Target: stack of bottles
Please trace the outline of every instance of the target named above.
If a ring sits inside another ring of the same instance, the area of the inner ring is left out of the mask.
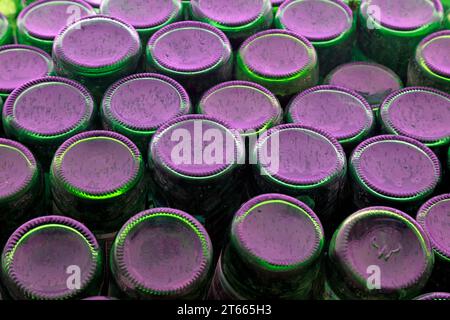
[[[211,299],[225,300],[300,299],[450,300],[450,0],[5,0],[0,2],[0,299],[20,300]]]

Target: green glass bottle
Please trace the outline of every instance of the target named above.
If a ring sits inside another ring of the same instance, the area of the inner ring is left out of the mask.
[[[325,85],[323,86],[317,86],[304,91],[291,100],[289,104],[286,117],[287,121],[304,125],[315,127],[328,132],[336,138],[343,147],[347,154],[350,154],[354,147],[362,141],[368,138],[372,134],[374,127],[374,118],[372,110],[367,101],[357,93],[342,87]]]
[[[352,50],[355,39],[355,25],[352,11],[347,5],[339,0],[332,1],[326,0],[295,0],[283,3],[278,10],[275,19],[275,25],[277,28],[289,30],[300,34],[309,40],[317,51],[320,75],[324,76],[337,66],[352,60]]]
[[[433,293],[429,293],[421,295],[415,298],[414,300],[419,300],[432,301],[436,300],[441,301],[446,300],[450,300],[450,293],[442,292],[431,292]]]
[[[59,146],[67,139],[79,133],[93,128],[96,108],[91,94],[82,86],[76,82],[65,78],[57,77],[45,77],[28,82],[18,88],[11,93],[5,103],[2,114],[4,130],[7,136],[21,142],[31,149],[47,172],[54,154]]]
[[[189,97],[186,91],[179,83],[172,79],[163,75],[152,73],[141,73],[129,76],[116,82],[108,89],[103,98],[101,109],[101,121],[104,129],[115,131],[126,136],[136,144],[143,154],[146,154],[152,137],[158,128],[164,123],[177,117],[187,114],[191,112],[191,105]]]
[[[317,55],[316,51],[311,43],[304,37],[291,31],[274,29],[260,32],[248,38],[241,46],[237,54],[236,79],[255,82],[263,86],[279,97],[280,99],[287,100],[295,94],[316,85],[319,80],[319,69]]]
[[[148,155],[149,170],[151,174],[153,188],[152,192],[157,206],[171,207],[185,211],[195,216],[206,228],[215,246],[220,247],[232,216],[241,204],[244,193],[244,176],[242,172],[244,165],[244,144],[239,132],[223,121],[207,115],[185,115],[167,122],[157,130],[151,142]],[[208,137],[212,134],[214,140]]]
[[[380,205],[398,208],[413,215],[426,198],[433,194],[441,179],[441,170],[439,160],[433,151],[417,140],[403,136],[393,135],[380,135],[365,140],[354,149],[349,164],[349,168],[353,198],[353,205],[358,209]]]
[[[450,92],[450,63],[448,58],[450,50],[450,30],[446,30],[431,34],[420,42],[416,50],[414,57],[411,59],[408,70],[408,86],[422,86],[435,88],[448,93]]]
[[[100,14],[100,8],[102,1],[103,0],[89,0],[85,1],[88,2],[94,9],[97,14]]]
[[[104,239],[108,241],[113,239],[114,235],[131,216],[145,208],[147,197],[144,176],[144,163],[141,154],[136,146],[127,138],[117,133],[109,131],[86,131],[70,138],[61,145],[55,154],[50,170],[50,182],[54,212],[75,218],[85,223],[95,233],[99,240]]]
[[[344,220],[334,234],[329,246],[323,291],[319,299],[334,300],[387,300],[410,299],[416,297],[425,286],[431,274],[434,264],[434,257],[430,240],[426,233],[418,223],[407,214],[393,208],[376,206],[363,209],[354,213]]]
[[[182,20],[190,20],[189,14],[190,12],[190,0],[182,0],[182,12],[184,19]]]
[[[137,214],[127,221],[118,233],[111,250],[110,266],[112,274],[112,283],[109,294],[120,298],[145,300],[150,299],[169,300],[167,299],[199,300],[204,298],[209,284],[213,261],[213,254],[211,241],[204,227],[192,216],[182,211],[169,208],[154,208]]]
[[[446,165],[447,172],[450,172],[450,147],[448,148],[447,157],[447,167]],[[447,180],[444,181],[450,181],[448,180],[450,177],[450,175],[449,177],[447,173]]]
[[[100,7],[100,13],[103,15],[112,16],[126,21],[134,27],[138,33],[141,39],[141,42],[144,46],[148,41],[148,40],[156,31],[169,24],[183,19],[183,9],[181,0],[142,0],[138,1],[118,0],[102,0]]]
[[[324,84],[339,86],[354,91],[365,98],[372,108],[376,122],[377,121],[380,106],[384,99],[392,93],[403,88],[403,84],[399,77],[391,70],[382,65],[371,62],[358,61],[356,62],[352,62],[339,66],[329,73],[324,80]]]
[[[284,2],[286,1],[284,0],[271,0],[272,5],[274,9],[274,10],[278,9],[279,6]]]
[[[450,266],[450,247],[449,240],[450,236],[447,231],[450,220],[450,194],[441,194],[430,199],[422,205],[417,214],[416,219],[429,236],[434,251],[435,259],[435,265],[429,283],[428,281],[427,289],[431,291],[446,291],[450,286],[450,275],[448,271]]]
[[[197,113],[213,116],[230,124],[234,129],[239,131],[243,137],[251,137],[255,138],[268,129],[280,123],[282,119],[282,109],[278,100],[270,91],[255,83],[244,81],[228,81],[213,87],[204,94],[197,106]]]
[[[295,198],[279,194],[264,194],[254,198],[243,204],[234,216],[229,237],[229,243],[222,252],[209,293],[209,298],[222,300],[229,299],[239,300],[250,299],[278,299],[303,300],[311,298],[311,291],[319,271],[324,244],[324,233],[320,220],[308,206]]]
[[[341,145],[336,138],[326,131],[317,128],[295,123],[291,123],[275,126],[259,137],[253,152],[254,161],[252,161],[254,194],[273,193],[282,193],[296,198],[305,203],[315,211],[326,228],[330,225],[335,215],[337,205],[340,199],[346,178],[347,166],[346,156]]]
[[[358,12],[360,8],[361,2],[364,0],[343,0],[343,2],[347,4],[352,10],[354,12]]]
[[[446,153],[450,143],[450,132],[449,128],[450,118],[450,95],[442,91],[427,87],[406,87],[405,89],[399,90],[388,96],[381,105],[380,110],[382,129],[385,133],[407,136],[423,143],[434,151],[444,165]]]
[[[138,33],[131,25],[116,18],[98,15],[83,18],[69,25],[61,31],[54,41],[53,51],[56,73],[60,76],[76,80],[86,86],[99,102],[105,91],[111,84],[135,71],[141,56],[141,45]]]
[[[272,5],[270,0],[191,0],[190,11],[193,19],[208,23],[216,27],[225,33],[230,40],[234,47],[238,47],[245,39],[257,32],[267,29],[272,25],[273,17]]]
[[[4,135],[2,121],[0,121],[0,137],[3,137]],[[2,110],[3,106],[3,100],[1,96],[0,97],[0,110]]]
[[[20,0],[20,7],[22,11],[25,7],[26,7],[32,3],[36,1],[37,0]]]
[[[443,18],[443,9],[440,0],[419,0],[415,1],[407,0],[398,0],[394,1],[384,0],[366,0],[361,3],[361,7],[358,25],[358,44],[365,55],[379,63],[384,65],[390,68],[400,76],[404,80],[406,76],[409,59],[413,56],[415,49],[422,38],[440,29]]]
[[[444,10],[449,10],[450,8],[450,0],[441,0],[442,4],[444,8]]]
[[[444,16],[443,29],[450,30],[450,9],[448,9],[445,14]]]
[[[18,43],[29,45],[40,48],[50,54],[52,53],[53,42],[59,31],[69,24],[74,23],[76,18],[80,19],[84,17],[94,15],[95,11],[89,4],[82,0],[38,0],[25,7],[20,13],[17,19],[17,37]]]
[[[57,300],[78,299],[98,294],[103,281],[102,270],[102,254],[98,243],[92,232],[81,223],[68,217],[50,215],[33,219],[20,226],[11,236],[7,242],[3,251],[1,263],[2,277],[8,290],[9,295],[15,300]]]
[[[51,56],[42,50],[38,48],[26,45],[10,44],[12,45],[5,45],[0,47],[0,97],[6,99],[12,91],[29,81],[39,78],[48,76],[53,74],[53,64]]]
[[[39,164],[33,154],[24,146],[16,141],[0,138],[0,222],[2,225],[0,232],[0,242],[11,234],[19,226],[35,215],[42,214],[41,210],[43,210],[44,186],[43,175]]]
[[[150,39],[146,47],[146,70],[150,72],[161,73],[174,79],[180,83],[194,98],[198,98],[208,89],[212,86],[224,81],[231,80],[233,68],[233,54],[230,42],[223,32],[211,25],[206,23],[195,21],[183,21],[168,25],[156,32]]]

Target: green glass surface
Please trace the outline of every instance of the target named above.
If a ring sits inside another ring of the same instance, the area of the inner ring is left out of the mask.
[[[443,29],[450,30],[450,7],[446,12],[444,16],[443,27]]]
[[[13,34],[12,29],[10,24],[5,16],[0,16],[0,46],[12,43],[13,39]]]
[[[41,179],[41,174],[38,165],[34,165],[29,159],[22,151],[12,146],[0,144],[0,148],[6,148],[14,150],[18,153],[25,159],[28,164],[30,171],[32,171],[32,176],[30,180],[25,187],[17,193],[5,198],[0,198],[0,206],[5,205],[11,204],[15,205],[16,203],[20,204],[20,199],[29,192],[34,193],[40,193],[36,189],[38,186]]]
[[[7,17],[9,21],[13,21],[21,10],[21,5],[19,1],[20,0],[0,0],[0,13]]]
[[[446,10],[450,10],[450,0],[441,0],[441,2],[444,8],[444,12]]]

